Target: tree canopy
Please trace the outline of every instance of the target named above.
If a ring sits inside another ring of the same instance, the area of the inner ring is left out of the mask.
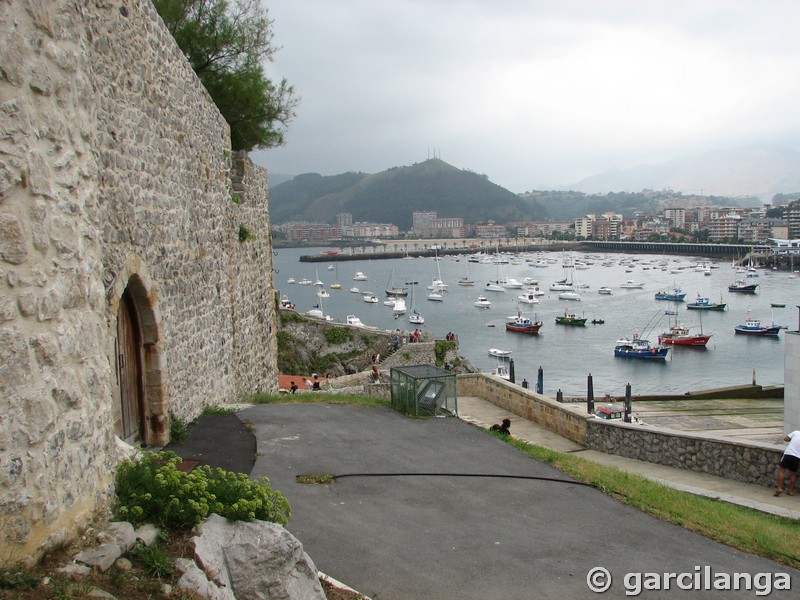
[[[285,143],[285,131],[298,103],[293,87],[284,79],[276,84],[265,75],[264,63],[271,60],[277,49],[273,44],[272,22],[258,0],[154,0],[154,5],[188,61],[230,126],[232,148],[237,151],[279,146]]]

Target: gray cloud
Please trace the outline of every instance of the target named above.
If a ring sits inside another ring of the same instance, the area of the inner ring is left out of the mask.
[[[267,3],[279,51],[268,68],[271,76],[293,82],[302,100],[284,147],[253,153],[254,160],[278,174],[313,172],[333,174],[349,171],[374,172],[427,159],[433,147],[452,165],[480,173],[515,192],[566,184],[610,168],[660,161],[725,146],[775,140],[800,150],[800,112],[795,108],[800,96],[800,47],[793,36],[800,16],[800,2],[776,0],[764,3],[730,0],[691,2],[625,0],[537,2],[518,1],[278,0]]]

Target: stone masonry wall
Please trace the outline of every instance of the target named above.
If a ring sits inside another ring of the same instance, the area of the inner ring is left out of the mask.
[[[766,486],[773,486],[782,450],[769,445],[729,440],[694,434],[594,419],[587,419],[586,447],[590,449],[653,463],[706,473],[719,477]]]
[[[84,522],[109,499],[112,481],[114,434],[108,405],[111,395],[111,368],[107,356],[108,329],[103,281],[102,225],[97,218],[98,193],[96,157],[93,153],[96,117],[90,58],[91,39],[84,25],[83,3],[71,1],[53,2],[0,2],[0,563],[28,560],[40,549],[67,539],[77,523]]]
[[[276,390],[275,318],[266,172],[230,151],[228,127],[184,59],[148,0],[116,0],[89,4],[75,0],[7,0],[0,4],[0,564],[34,560],[45,550],[70,538],[112,499],[119,400],[115,361],[116,320],[124,290],[134,290],[142,320],[146,414],[151,444],[167,442],[169,413],[190,422],[208,405],[234,401],[239,392]],[[254,240],[239,241],[241,224],[254,233]]]
[[[474,396],[483,398],[504,409],[543,426],[549,430],[583,445],[589,449],[658,464],[707,473],[716,476],[766,486],[774,486],[777,464],[783,451],[772,446],[713,437],[600,419],[570,411],[554,400],[491,375],[483,374],[458,375],[458,396]]]

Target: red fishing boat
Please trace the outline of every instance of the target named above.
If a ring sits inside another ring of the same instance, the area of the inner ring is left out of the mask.
[[[690,333],[689,329],[682,324],[670,327],[670,330],[659,335],[658,340],[660,344],[675,345],[680,345],[700,347],[705,347],[712,335],[703,333],[695,334]]]
[[[543,324],[541,320],[533,320],[522,315],[521,311],[518,311],[517,315],[513,317],[509,317],[505,325],[507,331],[534,335],[538,334]]]

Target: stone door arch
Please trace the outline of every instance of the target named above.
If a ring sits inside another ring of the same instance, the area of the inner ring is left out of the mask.
[[[115,346],[116,357],[117,390],[114,409],[116,434],[127,443],[145,445],[163,445],[168,442],[167,421],[164,408],[164,388],[162,384],[158,343],[158,330],[156,322],[156,313],[150,302],[146,287],[141,278],[135,275],[129,279],[120,299],[118,308]]]

